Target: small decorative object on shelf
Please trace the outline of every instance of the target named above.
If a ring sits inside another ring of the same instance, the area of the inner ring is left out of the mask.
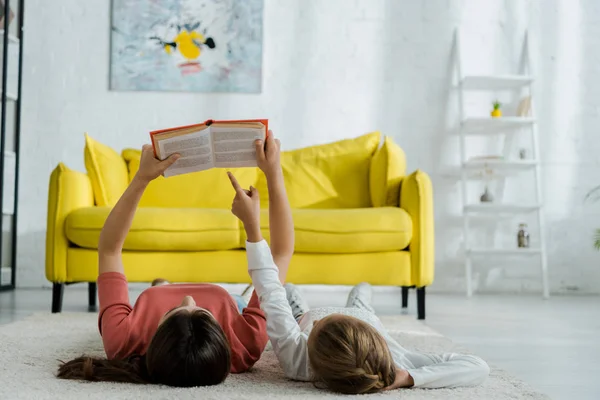
[[[523,148],[519,150],[519,157],[522,161],[523,160],[527,159],[527,150]]]
[[[531,97],[529,96],[525,96],[520,102],[517,108],[517,116],[522,117],[528,117],[530,116],[531,108]]]
[[[530,236],[528,231],[527,230],[527,224],[523,223],[519,224],[519,229],[517,237],[518,248],[529,248],[530,246]]]
[[[496,100],[493,104],[493,109],[491,113],[491,117],[496,118],[502,117],[502,111],[500,110],[501,104],[500,102]]]
[[[494,174],[494,170],[490,168],[486,168],[483,170],[483,174],[482,176],[484,181],[485,187],[484,191],[481,195],[479,200],[483,203],[489,203],[494,201],[494,197],[490,191],[489,190],[489,186],[490,182],[492,179]]]
[[[490,193],[487,185],[486,184],[484,191],[480,197],[480,201],[484,203],[486,203],[493,202],[494,198],[492,194]]]
[[[5,17],[4,13],[5,9],[5,0],[0,0],[0,29],[4,29],[4,21]],[[9,25],[13,20],[15,15],[9,5],[9,16],[8,21],[9,19]]]

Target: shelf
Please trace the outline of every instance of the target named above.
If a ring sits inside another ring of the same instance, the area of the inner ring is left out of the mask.
[[[485,203],[479,204],[471,204],[464,206],[464,212],[467,213],[504,214],[520,214],[532,212],[536,211],[542,206],[538,205],[520,205]]]
[[[468,255],[479,256],[535,256],[541,254],[541,249],[537,248],[512,248],[508,249],[488,248],[475,248],[466,250]]]
[[[538,162],[534,160],[515,160],[507,161],[500,159],[491,159],[489,160],[471,160],[463,163],[462,168],[460,166],[447,168],[442,173],[443,176],[454,178],[461,178],[462,169],[466,171],[466,179],[476,180],[489,179],[498,179],[502,178],[535,168]],[[485,174],[485,170],[492,170],[493,174]]]
[[[11,281],[11,268],[7,266],[0,268],[0,284],[5,285],[9,284]]]
[[[470,76],[465,76],[461,83],[461,87],[465,90],[511,90],[529,85],[533,82],[533,77],[525,75],[499,75],[481,76],[474,75]]]
[[[483,117],[481,118],[467,118],[462,121],[462,129],[465,134],[483,134],[498,133],[504,131],[514,130],[532,126],[535,122],[535,118],[523,117],[501,117],[499,118]]]
[[[15,182],[14,181],[15,176],[16,160],[16,153],[12,151],[6,150],[4,152],[4,175],[0,181],[0,184],[4,185],[4,198],[2,210],[2,216],[12,216],[14,213],[14,195],[13,191]]]
[[[533,160],[512,160],[508,161],[501,159],[479,159],[475,160],[470,160],[464,163],[463,164],[463,168],[470,171],[485,169],[489,169],[501,171],[514,172],[526,170],[534,168],[537,166],[537,161]]]
[[[17,95],[13,93],[9,92],[7,92],[7,96],[6,96],[8,100],[17,101],[18,99]],[[0,94],[1,96],[2,92],[0,89]]]
[[[18,44],[19,42],[19,38],[14,35],[13,35],[9,33],[8,38],[10,43]],[[0,29],[0,37],[3,37],[4,35],[4,30],[2,29]]]

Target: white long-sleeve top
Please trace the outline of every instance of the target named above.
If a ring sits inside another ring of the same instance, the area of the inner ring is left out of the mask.
[[[277,267],[274,262],[268,244],[264,240],[257,243],[246,243],[249,273],[260,300],[261,309],[265,312],[267,321],[267,331],[274,351],[287,377],[296,380],[309,381],[313,379],[308,356],[308,338],[314,321],[334,313],[349,315],[358,318],[374,327],[385,339],[396,366],[409,372],[414,381],[414,387],[435,388],[478,385],[483,382],[489,374],[489,367],[483,360],[476,356],[447,353],[437,355],[408,351],[391,337],[379,319],[373,314],[365,310],[353,308],[323,308],[311,310],[301,319],[300,324],[295,320],[286,297],[286,292],[279,279]]]

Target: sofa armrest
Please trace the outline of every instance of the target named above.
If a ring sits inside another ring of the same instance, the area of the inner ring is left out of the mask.
[[[67,251],[69,244],[65,231],[65,219],[70,212],[80,208],[94,206],[94,200],[91,182],[86,174],[69,169],[61,162],[51,174],[49,184],[46,241],[46,278],[52,282],[65,282],[67,278]]]
[[[412,219],[413,225],[413,236],[409,248],[411,255],[411,274],[413,284],[419,287],[427,286],[433,282],[434,276],[434,224],[433,201],[433,194],[431,181],[428,175],[424,172],[418,170],[404,178],[401,184],[400,195],[400,207],[408,212]]]

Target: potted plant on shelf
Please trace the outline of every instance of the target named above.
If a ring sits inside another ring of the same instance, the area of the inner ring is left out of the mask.
[[[491,117],[496,118],[498,118],[502,116],[502,111],[500,110],[501,104],[500,102],[496,100],[493,104],[493,109],[491,112]]]

